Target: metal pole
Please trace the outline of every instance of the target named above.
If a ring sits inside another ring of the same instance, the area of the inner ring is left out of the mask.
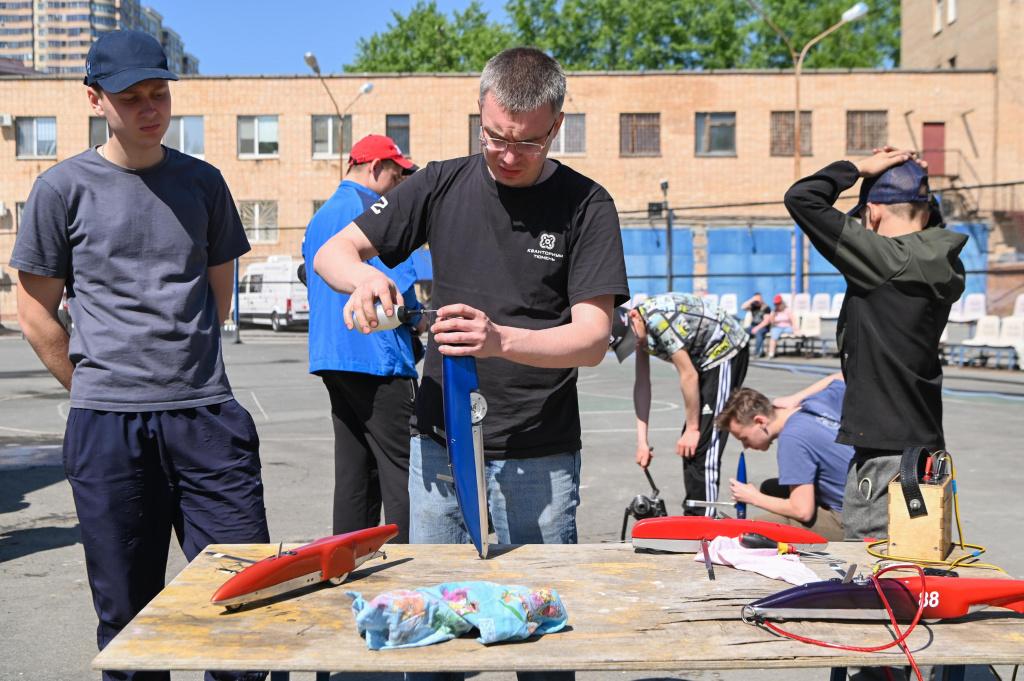
[[[667,275],[668,291],[674,290],[673,253],[673,212],[670,207],[667,211],[667,234],[666,238],[667,258]],[[668,203],[666,200],[666,208]]]
[[[240,336],[240,324],[239,309],[240,305],[239,290],[239,272],[240,266],[238,257],[234,262],[234,277],[233,294],[234,298],[233,315],[233,319],[235,326],[235,332],[234,343],[237,344],[243,343]]]
[[[345,167],[341,157],[342,145],[342,140],[344,136],[344,117],[331,91],[327,85],[324,79],[318,70],[316,74],[319,80],[329,97],[334,108],[339,121],[339,133],[342,138],[338,140],[339,154],[339,180],[343,180]]]

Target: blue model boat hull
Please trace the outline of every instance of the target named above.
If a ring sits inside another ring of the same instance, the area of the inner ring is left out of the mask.
[[[445,433],[448,455],[458,502],[466,528],[481,558],[487,557],[488,511],[484,470],[484,457],[481,427],[472,423],[472,394],[477,392],[479,387],[474,357],[456,357],[444,356],[442,362],[442,380]]]

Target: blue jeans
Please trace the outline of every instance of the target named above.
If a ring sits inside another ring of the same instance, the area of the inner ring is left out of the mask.
[[[553,543],[577,544],[576,510],[580,502],[579,491],[581,453],[576,451],[528,459],[488,459],[485,465],[485,475],[491,520],[499,544]],[[437,479],[437,475],[451,476],[446,449],[429,437],[413,436],[410,446],[409,482],[410,512],[410,543],[454,544],[471,542],[462,520],[453,484]]]
[[[753,357],[760,357],[763,351],[765,338],[769,331],[769,327],[765,326],[755,332],[752,331],[753,327],[747,329],[748,333],[751,333],[755,342],[755,347],[753,353]]]
[[[486,461],[485,470],[490,517],[499,543],[577,543],[576,510],[580,502],[579,493],[581,454],[576,451],[529,459],[492,459]],[[415,435],[411,440],[409,474],[410,520],[410,543],[470,543],[470,538],[461,517],[453,484],[436,478],[438,474],[450,476],[446,449],[428,437]],[[517,672],[518,681],[574,681],[574,671],[552,672]],[[459,672],[406,673],[406,681],[463,681],[466,674]]]

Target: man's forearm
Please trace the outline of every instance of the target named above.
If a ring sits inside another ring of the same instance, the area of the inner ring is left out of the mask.
[[[649,356],[639,350],[636,359],[636,374],[634,379],[633,398],[636,420],[638,445],[646,446],[648,442],[651,395]]]
[[[846,161],[841,161],[832,164],[812,175],[798,181],[785,193],[784,204],[792,217],[826,259],[830,259],[836,250],[845,224],[846,216],[833,205],[841,193],[855,184],[859,176],[856,166]]]
[[[541,330],[533,330],[497,325],[501,340],[501,358],[521,364],[542,368],[574,368],[582,366],[596,366],[604,357],[608,348],[608,332],[598,333],[592,324],[573,322],[565,325]]]
[[[786,499],[765,494],[758,491],[754,501],[750,503],[766,511],[802,522],[809,522],[813,519],[815,511],[815,498],[812,484],[791,486],[789,495]]]
[[[701,406],[700,402],[699,381],[698,375],[694,372],[690,373],[680,374],[680,387],[684,403],[684,408],[686,420],[686,429],[691,430],[700,430],[700,412]]]
[[[67,390],[71,389],[73,366],[69,358],[69,337],[64,328],[55,317],[27,319],[21,316],[19,320],[24,335],[39,358],[51,373]]]
[[[343,293],[352,293],[367,277],[376,275],[380,271],[364,262],[376,253],[361,254],[357,246],[346,235],[346,230],[342,230],[326,242],[315,254],[313,263],[314,271],[334,290]]]

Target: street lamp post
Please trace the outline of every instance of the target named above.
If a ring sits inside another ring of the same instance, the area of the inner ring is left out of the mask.
[[[673,269],[673,214],[669,204],[668,196],[669,184],[667,178],[660,181],[660,187],[662,191],[664,200],[663,205],[666,212],[667,227],[666,232],[666,248],[667,252],[666,269],[667,287],[666,292],[672,292],[674,284],[673,281],[674,276]]]
[[[810,49],[823,39],[844,25],[857,20],[866,15],[869,9],[865,2],[858,2],[843,13],[840,20],[813,38],[798,52],[789,37],[780,29],[754,0],[748,0],[748,3],[777,34],[787,47],[794,65],[795,97],[794,122],[794,181],[801,179],[801,132],[800,99],[800,79],[803,63]]]
[[[337,116],[339,125],[338,128],[342,137],[344,133],[344,117],[360,97],[373,91],[373,82],[366,82],[361,85],[359,90],[356,95],[343,110],[340,109],[334,96],[323,77],[315,54],[311,52],[306,52],[304,56],[304,61],[318,78],[331,101]],[[344,165],[341,161],[340,154],[342,145],[342,141],[338,139],[339,153],[339,179],[343,178],[345,169]]]
[[[802,178],[801,165],[801,150],[802,136],[800,90],[800,78],[804,60],[810,49],[823,39],[846,24],[858,20],[867,14],[869,7],[863,2],[858,2],[843,13],[839,21],[807,42],[798,53],[791,40],[771,19],[755,0],[747,0],[748,3],[761,18],[768,24],[784,43],[789,51],[794,67],[795,106],[794,111],[793,151],[794,163],[794,182]],[[803,264],[805,247],[802,233],[797,229],[795,246],[797,264],[795,286],[797,292],[803,292]]]

